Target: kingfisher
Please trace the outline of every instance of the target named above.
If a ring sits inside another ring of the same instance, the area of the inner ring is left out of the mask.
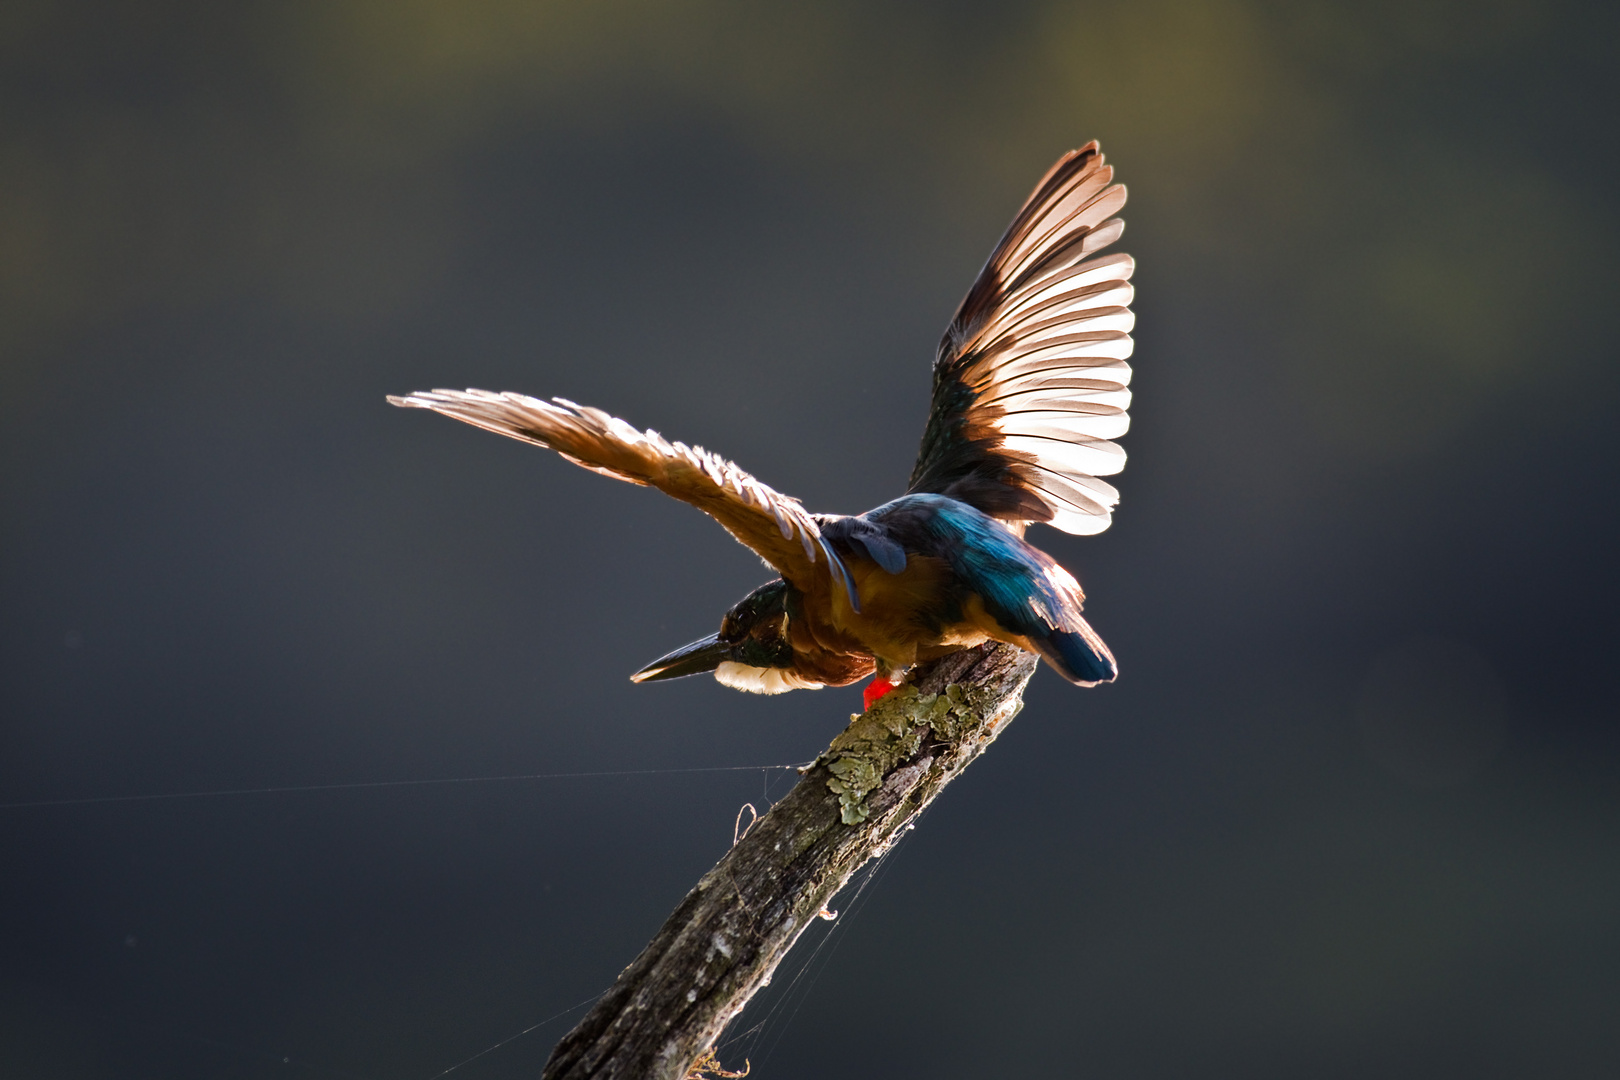
[[[749,593],[724,614],[718,632],[673,651],[630,676],[637,683],[711,672],[725,686],[764,694],[846,685],[873,675],[864,693],[866,707],[901,683],[911,665],[995,639],[1038,654],[1062,677],[1082,687],[1113,681],[1118,669],[1110,650],[1082,616],[1084,593],[1074,576],[1024,538],[1028,524],[1042,523],[1075,536],[1097,534],[1109,527],[1119,493],[1100,477],[1119,473],[1126,459],[1116,440],[1128,427],[1134,260],[1124,253],[1098,254],[1122,235],[1125,193],[1094,141],[1059,158],[1027,198],[959,306],[935,353],[930,411],[907,492],[859,515],[815,514],[718,456],[565,399],[541,400],[518,393],[442,389],[387,397],[396,406],[429,409],[486,430],[552,449],[574,464],[620,480],[655,488],[705,511],[780,576]]]

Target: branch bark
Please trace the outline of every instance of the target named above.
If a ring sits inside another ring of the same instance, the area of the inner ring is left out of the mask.
[[[648,946],[550,1056],[542,1080],[680,1080],[772,974],[802,933],[864,863],[887,850],[926,806],[991,743],[1022,707],[1022,693],[1038,661],[1013,646],[991,643],[918,666],[909,682],[852,720],[791,791],[755,824],[681,902]]]

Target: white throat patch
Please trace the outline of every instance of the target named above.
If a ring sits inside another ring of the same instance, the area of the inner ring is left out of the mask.
[[[774,695],[797,689],[821,689],[824,684],[805,680],[788,670],[782,669],[754,667],[726,660],[718,665],[714,673],[716,679],[725,686],[748,692]]]

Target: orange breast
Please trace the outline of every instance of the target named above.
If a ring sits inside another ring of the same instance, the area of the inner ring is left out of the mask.
[[[841,591],[834,591],[829,598],[835,628],[854,638],[891,667],[902,668],[958,648],[979,644],[988,639],[1014,641],[985,611],[975,596],[968,601],[958,622],[935,629],[928,615],[939,611],[942,595],[951,589],[954,579],[948,563],[941,558],[911,555],[902,574],[891,574],[864,557],[846,560],[861,601],[862,612],[854,613]]]

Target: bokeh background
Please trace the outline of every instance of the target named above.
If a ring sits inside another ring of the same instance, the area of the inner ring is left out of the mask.
[[[437,417],[388,409],[384,393],[452,385],[564,395],[722,452],[815,510],[858,512],[901,492],[916,449],[936,337],[1013,210],[1056,155],[1095,136],[1132,190],[1124,248],[1139,258],[1138,393],[1120,514],[1100,538],[1038,537],[1080,576],[1124,675],[1092,692],[1038,674],[1021,719],[799,952],[721,1051],[762,1078],[1620,1076],[1620,698],[1616,677],[1620,450],[1617,7],[1596,3],[1195,0],[1015,3],[437,0],[99,4],[8,0],[0,24],[0,1073],[12,1078],[420,1078],[551,1019],[449,1074],[457,1080],[535,1076],[550,1047],[728,845],[739,806],[780,796],[792,777],[778,766],[811,758],[859,705],[856,688],[756,699],[702,679],[634,688],[629,671],[714,627],[724,607],[769,575],[691,508]],[[208,796],[208,791],[539,774],[636,774]],[[189,798],[15,806],[165,793]]]

